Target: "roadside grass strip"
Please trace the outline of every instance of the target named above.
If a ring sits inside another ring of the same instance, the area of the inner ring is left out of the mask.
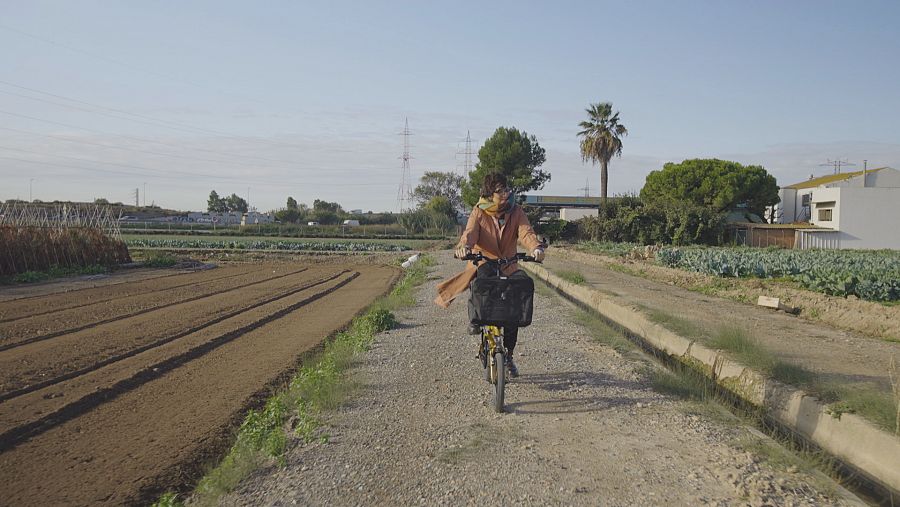
[[[423,255],[418,262],[412,265],[388,295],[374,302],[365,313],[353,320],[348,328],[326,341],[323,350],[306,365],[300,367],[285,389],[268,399],[263,408],[250,410],[239,428],[235,442],[222,461],[199,481],[190,498],[190,505],[216,505],[221,497],[233,490],[250,473],[273,459],[280,465],[284,465],[284,454],[294,437],[307,444],[314,441],[327,442],[329,437],[323,428],[322,414],[339,406],[354,389],[346,377],[346,372],[356,356],[368,350],[376,334],[397,326],[393,310],[413,305],[415,301],[413,289],[425,281],[428,269],[434,262],[431,257]],[[176,493],[168,492],[160,497],[153,507],[171,507],[182,505]]]
[[[577,271],[573,270],[560,270],[555,272],[556,275],[565,280],[571,283],[578,285],[582,285],[585,283],[585,279],[581,273]]]
[[[650,308],[642,305],[638,305],[650,320],[682,336],[689,338],[708,338],[708,332],[691,321],[668,313],[660,310]]]
[[[843,413],[854,413],[863,417],[881,428],[895,433],[900,421],[900,413],[895,400],[891,393],[882,392],[866,384],[840,384],[824,380],[814,373],[802,367],[779,360],[769,351],[765,349],[754,339],[739,328],[723,327],[709,345],[732,353],[738,361],[755,370],[762,372],[783,383],[803,388],[829,406],[829,411],[833,417],[839,418]]]

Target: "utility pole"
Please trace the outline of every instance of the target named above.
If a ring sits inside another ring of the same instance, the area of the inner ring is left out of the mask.
[[[135,207],[140,207],[140,199],[139,201],[140,190],[139,188],[135,188],[133,193],[135,201]]]
[[[147,186],[147,184],[145,181],[143,184],[143,204],[145,208],[146,206]]]
[[[866,177],[867,179],[867,160],[865,159],[862,161],[864,162],[863,177],[863,187],[867,187]]]
[[[409,138],[412,134],[408,126],[408,118],[406,118],[404,130],[400,135],[404,135],[404,150],[401,157],[402,163],[402,169],[401,182],[398,191],[398,206],[401,213],[408,211],[410,207],[409,202],[411,198],[410,169],[410,149]]]
[[[585,186],[581,188],[577,189],[578,190],[583,190],[584,192],[584,197],[590,197],[590,190],[588,178],[586,178]]]
[[[472,150],[472,140],[470,135],[470,131],[467,130],[467,135],[465,139],[465,150],[461,152],[457,151],[457,155],[463,155],[463,172],[462,176],[466,178],[473,168],[473,155],[475,154]]]

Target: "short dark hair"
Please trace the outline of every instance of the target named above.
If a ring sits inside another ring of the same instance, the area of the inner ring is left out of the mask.
[[[490,173],[485,176],[481,187],[481,197],[489,199],[498,188],[504,188],[508,186],[508,179],[504,174],[497,172]]]

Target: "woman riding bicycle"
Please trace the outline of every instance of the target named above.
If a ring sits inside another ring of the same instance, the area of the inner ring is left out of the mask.
[[[543,247],[530,224],[528,219],[521,207],[516,206],[505,175],[498,173],[492,173],[485,176],[480,193],[481,198],[474,207],[469,217],[467,225],[459,241],[455,256],[461,258],[474,251],[492,259],[513,259],[517,252],[517,241],[523,244],[533,255],[539,263],[544,257]],[[461,293],[465,291],[476,276],[496,276],[496,267],[485,264],[476,267],[468,262],[464,271],[439,284],[437,288],[438,294],[435,303],[445,308]],[[504,330],[504,341],[507,351],[507,365],[512,376],[518,376],[518,371],[513,359],[513,352],[517,343],[518,327],[506,326]],[[500,268],[503,275],[508,277],[528,276],[519,272],[518,264],[514,260]]]

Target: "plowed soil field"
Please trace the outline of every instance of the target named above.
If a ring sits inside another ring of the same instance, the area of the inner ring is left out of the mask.
[[[243,413],[297,364],[299,356],[348,323],[352,317],[389,288],[399,271],[388,266],[275,263],[227,266],[209,270],[154,276],[95,287],[60,284],[60,293],[43,288],[35,295],[0,300],[0,505],[64,505],[149,503],[163,490],[193,480],[226,446]]]

